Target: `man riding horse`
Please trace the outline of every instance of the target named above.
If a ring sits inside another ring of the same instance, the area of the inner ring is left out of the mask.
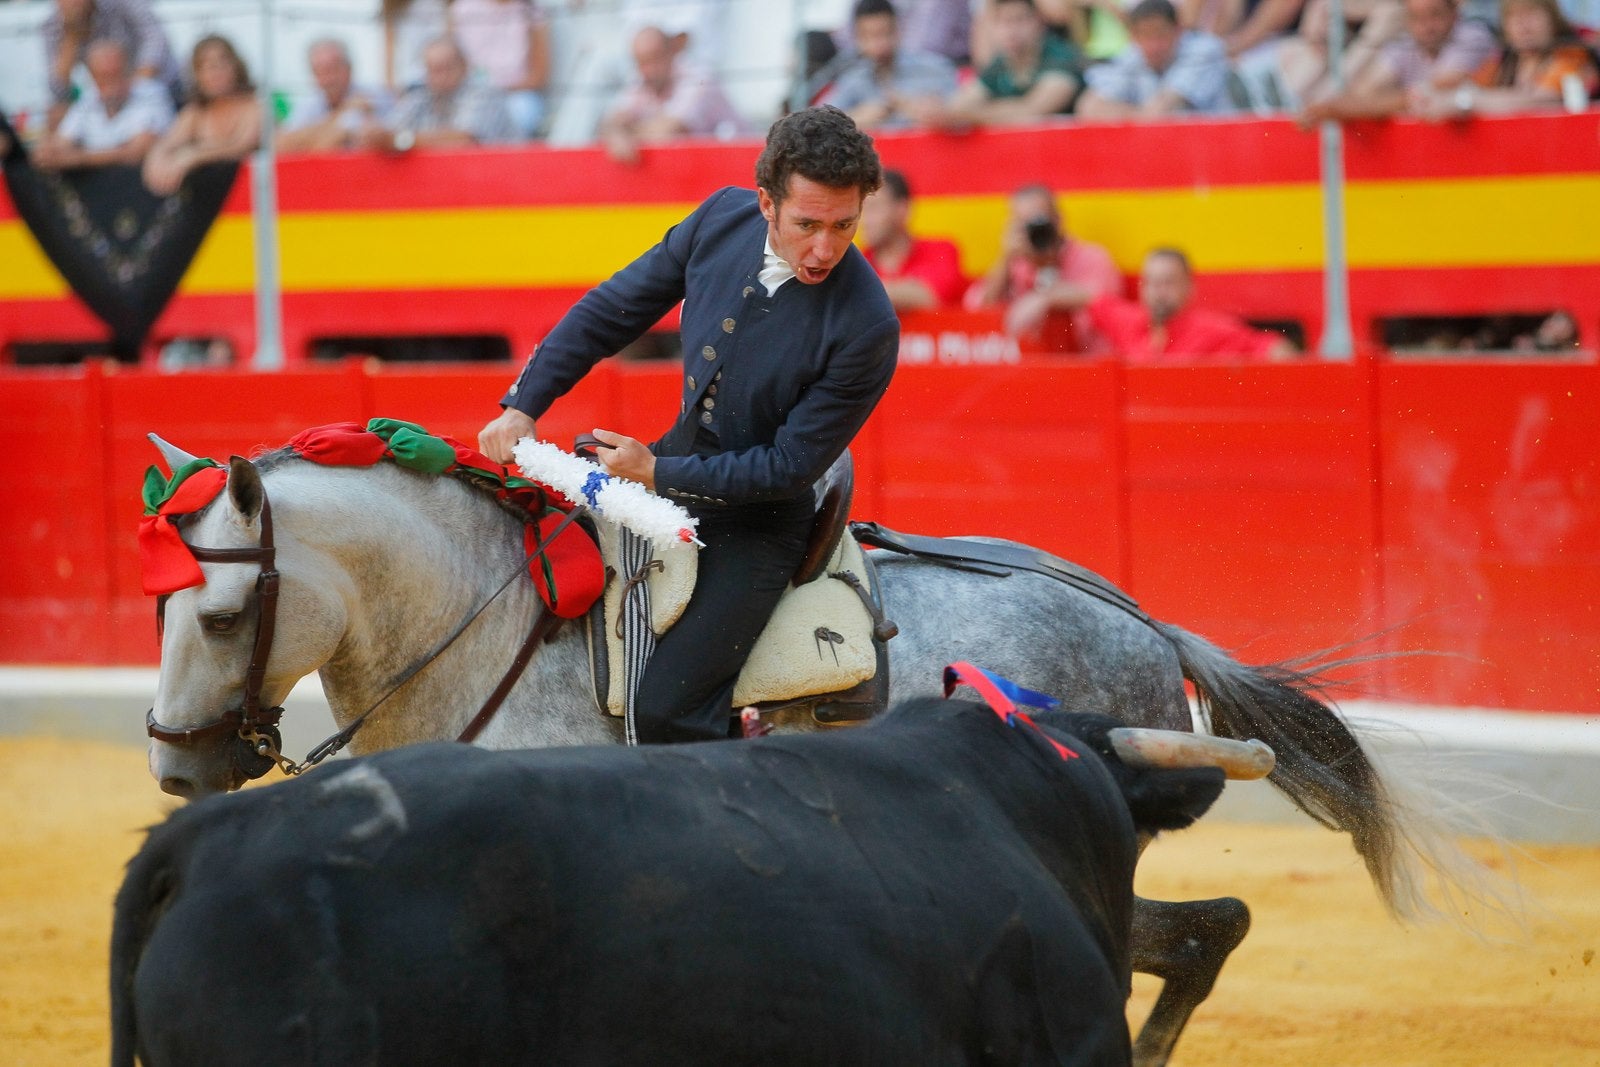
[[[772,127],[756,166],[756,191],[728,187],[713,194],[642,256],[584,296],[547,335],[501,401],[503,412],[480,431],[479,448],[495,462],[509,463],[517,440],[535,435],[535,422],[597,363],[637,339],[682,299],[683,383],[679,419],[665,435],[649,446],[624,434],[597,429],[599,462],[613,475],[631,479],[683,505],[698,521],[702,551],[695,590],[680,620],[661,638],[639,686],[634,715],[641,742],[721,739],[729,735],[734,685],[755,641],[802,560],[815,515],[812,486],[843,453],[887,389],[896,361],[900,326],[879,278],[852,243],[866,196],[878,189],[882,170],[871,140],[837,108],[815,107],[786,116]]]

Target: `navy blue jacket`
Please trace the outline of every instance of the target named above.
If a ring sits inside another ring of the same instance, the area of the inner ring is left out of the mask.
[[[753,191],[730,187],[716,192],[639,258],[585,295],[547,335],[501,403],[538,419],[595,364],[640,337],[681,299],[684,375],[679,419],[654,445],[656,491],[694,506],[800,499],[849,444],[888,387],[897,359],[899,324],[878,276],[853,246],[823,282],[810,286],[791,279],[769,298],[760,282],[767,226]],[[692,455],[695,435],[702,424],[717,434],[719,454]]]

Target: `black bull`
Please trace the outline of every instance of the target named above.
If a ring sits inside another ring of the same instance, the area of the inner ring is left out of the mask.
[[[1220,769],[1136,770],[1119,762],[1106,741],[1111,719],[1046,712],[1037,721],[1076,756],[1063,759],[1039,733],[968,701],[922,700],[858,731],[668,748],[493,751],[448,744],[406,748],[338,765],[272,788],[213,798],[182,809],[152,831],[117,896],[111,965],[113,1064],[174,1064],[561,1063],[1126,1063],[1131,1053],[1125,1019],[1137,833],[1185,826],[1207,809],[1224,786]]]

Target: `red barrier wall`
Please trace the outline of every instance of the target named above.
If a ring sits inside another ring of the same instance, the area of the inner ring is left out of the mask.
[[[1600,367],[1574,364],[1301,364],[1258,367],[1153,368],[1035,359],[1017,365],[904,367],[858,442],[856,515],[915,532],[1004,534],[1055,551],[1121,582],[1152,612],[1262,663],[1389,631],[1358,649],[1432,652],[1364,667],[1362,693],[1417,702],[1596,712],[1600,703],[1600,478],[1591,428],[1600,422]],[[270,375],[105,373],[97,363],[69,372],[4,372],[0,388],[0,663],[153,663],[152,603],[139,592],[134,536],[143,469],[157,458],[142,435],[153,430],[189,451],[220,457],[279,444],[305,426],[386,414],[471,440],[511,375],[507,368],[438,370],[348,363],[331,369]],[[541,434],[560,441],[598,424],[648,436],[662,429],[678,398],[673,367],[607,362],[541,423]]]

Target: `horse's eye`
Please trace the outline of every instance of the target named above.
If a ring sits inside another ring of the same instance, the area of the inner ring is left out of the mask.
[[[234,629],[238,618],[238,613],[229,612],[202,616],[202,626],[208,633],[221,634],[231,633]]]

